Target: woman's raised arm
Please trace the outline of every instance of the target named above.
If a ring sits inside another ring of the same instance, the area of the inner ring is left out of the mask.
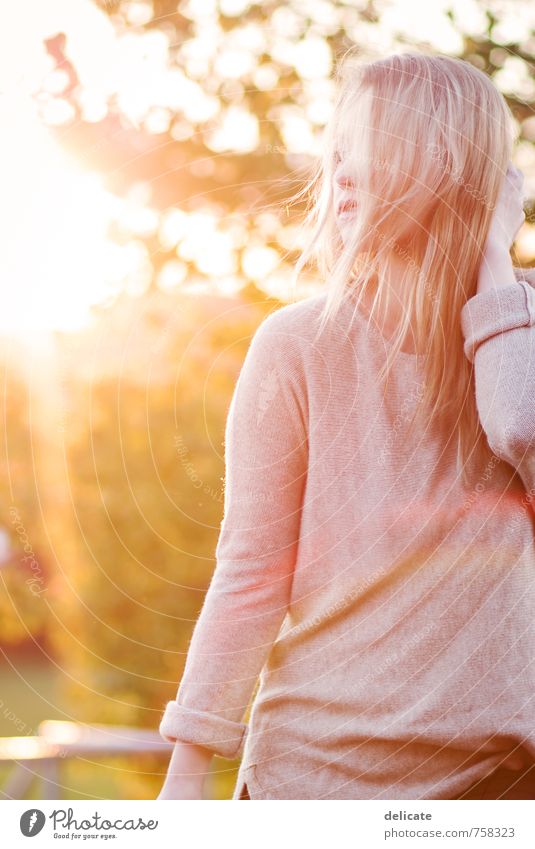
[[[489,444],[495,454],[516,468],[528,493],[535,494],[535,270],[514,268],[514,282],[481,291],[465,303],[461,315],[465,354],[474,363],[477,406],[481,423],[486,433]]]
[[[476,401],[480,420],[491,448],[497,456],[514,466],[521,477],[528,492],[535,495],[535,270],[514,268],[510,256],[510,248],[525,218],[523,207],[523,173],[510,162],[502,184],[488,233],[478,278],[477,294],[468,300],[461,311],[461,319],[465,354],[474,365],[475,375]]]

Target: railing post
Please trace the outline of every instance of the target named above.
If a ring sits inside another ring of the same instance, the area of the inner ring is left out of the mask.
[[[39,764],[39,773],[41,777],[42,785],[41,799],[57,799],[61,798],[59,780],[59,762],[58,758],[43,758]]]
[[[133,727],[102,724],[89,725],[80,723],[49,720],[39,723],[39,735],[0,737],[0,764],[10,763],[14,765],[0,791],[0,797],[22,799],[36,776],[41,782],[39,799],[62,799],[64,796],[60,781],[61,774],[60,761],[66,758],[90,758],[94,764],[93,758],[155,753],[159,755],[172,751],[174,744],[162,740],[161,736],[157,731]]]

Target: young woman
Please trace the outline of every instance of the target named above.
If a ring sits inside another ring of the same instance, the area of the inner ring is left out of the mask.
[[[212,755],[242,759],[233,799],[390,799],[535,798],[535,540],[531,497],[535,491],[535,288],[511,262],[509,249],[522,222],[522,175],[511,164],[515,125],[504,100],[487,76],[464,60],[406,52],[364,65],[347,56],[339,76],[339,96],[326,134],[323,161],[312,186],[311,238],[296,271],[314,256],[326,285],[325,292],[281,307],[266,318],[255,333],[236,386],[227,419],[225,511],[216,552],[217,566],[194,632],[177,698],[167,704],[160,726],[162,737],[176,743],[159,799],[201,798]],[[243,719],[260,673],[248,724]]]

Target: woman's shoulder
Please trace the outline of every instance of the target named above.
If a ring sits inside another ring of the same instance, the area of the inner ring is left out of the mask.
[[[301,340],[305,343],[315,337],[317,330],[317,321],[325,305],[326,299],[326,293],[322,292],[283,305],[276,308],[263,319],[256,332],[289,334],[295,341]]]
[[[295,301],[285,303],[281,306],[277,307],[266,317],[271,320],[277,317],[277,320],[284,321],[297,321],[302,317],[310,315],[321,310],[326,301],[326,292],[322,292],[313,294]]]
[[[321,312],[326,296],[322,292],[276,307],[262,319],[253,334],[247,357],[248,363],[254,363],[255,369],[272,371],[276,369],[281,373],[292,375],[294,380],[299,383],[306,381],[306,375],[314,371],[318,360],[325,357],[323,339],[317,340],[317,319]]]

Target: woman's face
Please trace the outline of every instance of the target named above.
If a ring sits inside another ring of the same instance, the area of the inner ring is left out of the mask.
[[[335,158],[332,189],[334,212],[337,227],[343,246],[347,244],[354,229],[358,203],[363,191],[369,191],[364,175],[372,165],[363,154],[354,154],[350,157],[344,154],[342,147],[338,145],[335,150]],[[371,237],[360,241],[360,250],[366,250],[371,246]]]
[[[348,160],[340,146],[335,149],[335,165],[333,175],[333,193],[334,213],[338,230],[343,242],[346,241],[356,214],[357,188],[357,176],[354,172],[354,166],[350,167]]]

